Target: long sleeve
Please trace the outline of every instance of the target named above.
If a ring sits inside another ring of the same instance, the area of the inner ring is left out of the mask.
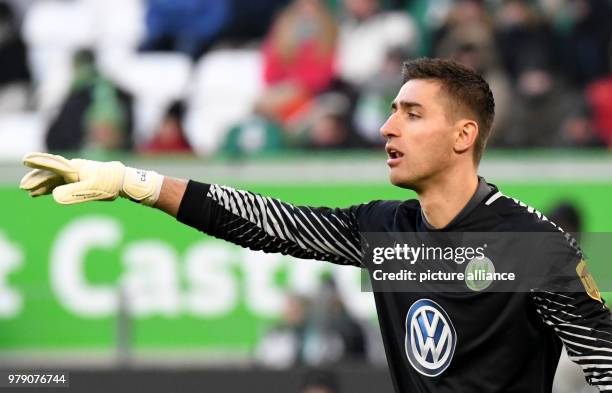
[[[602,391],[612,391],[612,323],[610,311],[603,300],[594,280],[589,272],[582,252],[575,239],[565,233],[555,248],[552,267],[554,271],[549,273],[556,276],[541,289],[532,291],[532,298],[535,309],[545,324],[551,327],[565,346],[570,359],[581,367],[588,383]]]
[[[533,296],[536,310],[546,324],[552,327],[565,346],[570,359],[581,367],[588,383],[597,387],[601,391],[612,391],[612,323],[609,310],[604,303],[593,299],[583,292],[570,293],[539,292]]]
[[[359,206],[342,209],[333,209],[320,207],[296,206],[254,193],[214,184],[207,184],[190,181],[179,209],[177,220],[208,234],[250,249],[289,255],[300,258],[323,260],[339,264],[361,266],[362,253],[357,215]]]

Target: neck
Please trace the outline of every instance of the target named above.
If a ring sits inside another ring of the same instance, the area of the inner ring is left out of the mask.
[[[417,192],[423,214],[430,225],[438,229],[443,228],[451,222],[467,204],[476,191],[478,186],[478,179],[475,170],[465,170],[465,167],[454,171],[448,171],[438,178],[433,178]]]

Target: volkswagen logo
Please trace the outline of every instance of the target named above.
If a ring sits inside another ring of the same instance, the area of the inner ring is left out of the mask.
[[[405,349],[408,359],[413,367],[420,373],[429,377],[434,377],[443,373],[451,363],[456,346],[457,336],[455,329],[449,317],[443,308],[435,302],[429,299],[419,299],[411,306],[406,316],[405,327],[406,332],[405,341]]]

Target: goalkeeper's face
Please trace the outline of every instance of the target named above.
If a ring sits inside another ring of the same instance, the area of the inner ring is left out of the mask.
[[[386,146],[388,157],[387,163],[390,168],[390,182],[397,186],[413,189],[418,192],[431,180],[435,179],[458,163],[457,161],[464,158],[457,154],[457,140],[461,128],[459,122],[454,122],[450,113],[450,101],[440,89],[439,83],[432,80],[420,80],[416,79],[405,82],[392,104],[392,113],[381,128],[380,132],[387,141]]]

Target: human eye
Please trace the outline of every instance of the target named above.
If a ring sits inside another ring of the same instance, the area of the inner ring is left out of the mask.
[[[417,114],[413,112],[409,112],[408,115],[408,117],[411,119],[416,119],[421,117]]]

